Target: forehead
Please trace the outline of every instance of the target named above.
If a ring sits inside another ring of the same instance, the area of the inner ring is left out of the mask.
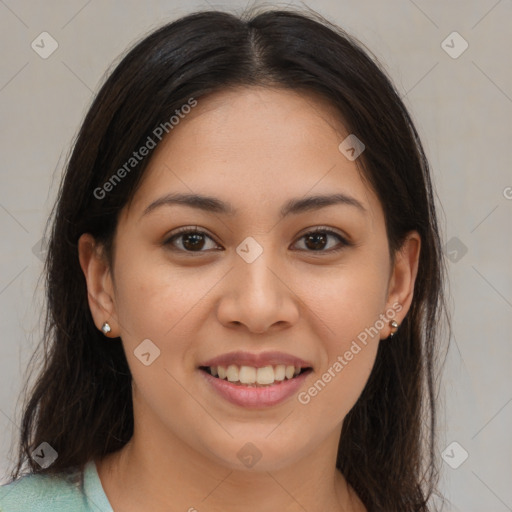
[[[282,203],[284,198],[314,194],[340,192],[356,196],[371,211],[379,208],[378,200],[362,179],[356,163],[347,159],[338,149],[340,143],[348,134],[339,114],[328,101],[311,93],[300,93],[286,89],[270,89],[258,87],[242,87],[213,93],[198,99],[197,106],[185,115],[155,150],[139,188],[129,208],[140,213],[150,201],[168,192],[198,193],[223,198],[238,207],[249,207],[252,202],[260,209],[264,204]]]

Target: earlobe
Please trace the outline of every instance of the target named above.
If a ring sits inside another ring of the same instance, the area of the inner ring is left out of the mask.
[[[115,305],[113,298],[113,289],[110,269],[100,247],[95,240],[93,236],[88,233],[84,233],[79,239],[78,244],[79,261],[86,280],[89,305],[96,327],[103,332],[105,336],[112,337],[118,336],[117,331],[117,327]],[[110,331],[103,328],[105,322],[109,323]]]
[[[414,293],[414,287],[418,270],[421,245],[421,239],[419,235],[416,231],[411,231],[406,237],[401,247],[395,254],[395,259],[388,287],[388,291],[387,308],[393,308],[397,313],[393,321],[400,325],[407,313],[411,305]],[[386,338],[397,331],[390,324],[387,332],[383,333]],[[397,303],[401,306],[400,309],[396,308]]]

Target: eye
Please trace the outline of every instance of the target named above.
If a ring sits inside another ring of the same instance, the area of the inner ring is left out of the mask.
[[[351,245],[342,235],[328,228],[319,227],[303,235],[299,240],[304,239],[307,249],[300,249],[303,250],[311,249],[306,252],[335,252],[339,251],[345,247]],[[329,238],[335,238],[340,242],[336,245],[326,250],[324,250],[328,243]]]
[[[202,250],[206,245],[205,240],[208,239],[214,242],[215,247],[219,247],[212,238],[203,231],[197,229],[197,227],[193,229],[189,227],[185,227],[180,229],[172,236],[164,242],[164,245],[175,245],[173,241],[181,240],[181,246],[175,249],[187,252],[206,252]]]

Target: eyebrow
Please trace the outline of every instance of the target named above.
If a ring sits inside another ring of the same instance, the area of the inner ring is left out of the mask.
[[[165,205],[184,205],[208,212],[222,214],[232,216],[237,214],[238,210],[228,203],[214,197],[197,194],[193,194],[171,193],[157,199],[147,206],[141,216],[142,217],[148,214],[158,208]],[[291,199],[285,203],[280,212],[280,217],[283,218],[290,214],[298,214],[323,208],[329,206],[338,204],[352,206],[356,208],[363,213],[367,212],[366,208],[355,197],[340,193],[328,195],[317,195],[300,198]]]

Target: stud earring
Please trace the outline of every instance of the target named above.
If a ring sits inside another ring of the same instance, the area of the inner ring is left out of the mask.
[[[390,333],[389,338],[391,338],[394,336],[398,329],[399,325],[396,321],[393,320],[392,322],[391,320],[389,324],[392,329],[395,329]]]
[[[106,322],[104,322],[101,328],[102,332],[106,335],[111,331],[111,329],[110,325]]]

